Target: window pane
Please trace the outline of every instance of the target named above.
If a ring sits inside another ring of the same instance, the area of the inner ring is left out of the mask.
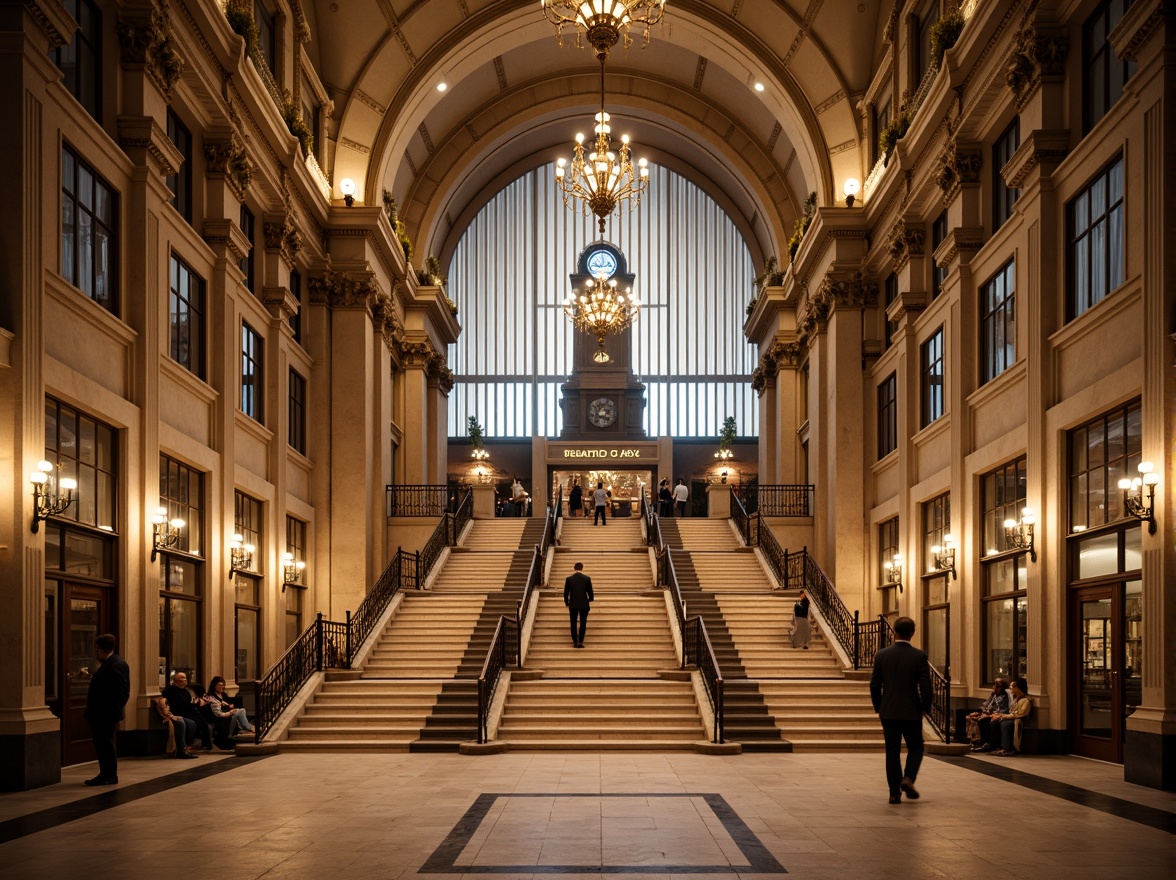
[[[1119,572],[1118,551],[1118,532],[1097,536],[1079,541],[1078,575],[1080,579]]]
[[[1015,675],[1014,634],[1015,627],[1014,614],[1014,600],[1010,598],[1005,600],[985,602],[986,618],[986,628],[985,632],[987,649],[985,681],[989,681],[999,674],[1009,679]]]

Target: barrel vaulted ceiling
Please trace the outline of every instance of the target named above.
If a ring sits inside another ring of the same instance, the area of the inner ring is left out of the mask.
[[[383,188],[393,192],[419,251],[447,257],[470,218],[506,183],[530,169],[570,154],[575,133],[588,132],[599,101],[599,65],[589,48],[577,48],[566,30],[561,47],[537,0],[300,0],[312,34],[305,48],[332,100],[333,181],[352,178],[360,201],[378,205]],[[614,135],[629,133],[640,155],[680,172],[712,195],[742,228],[755,257],[781,253],[806,194],[816,191],[820,205],[834,202],[843,179],[867,175],[857,107],[882,56],[882,34],[894,0],[671,0],[647,47],[636,30],[631,48],[618,45],[609,56],[605,84]]]

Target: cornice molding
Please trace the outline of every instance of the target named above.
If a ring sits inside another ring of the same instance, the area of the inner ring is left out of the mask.
[[[980,175],[983,165],[983,154],[979,144],[958,142],[953,135],[947,141],[939,158],[934,180],[943,193],[944,204],[950,204],[965,185],[972,185],[980,183]]]
[[[1037,3],[1033,2],[1022,18],[1020,27],[1013,38],[1013,51],[1006,66],[1005,81],[1013,95],[1018,111],[1022,110],[1043,81],[1059,81],[1064,77],[1069,48],[1069,36],[1060,28],[1039,26],[1036,20]]]
[[[1118,51],[1119,56],[1127,61],[1138,62],[1142,48],[1161,27],[1164,21],[1169,18],[1173,8],[1169,0],[1152,0],[1153,6],[1149,13],[1146,3],[1136,1],[1125,12],[1121,20],[1107,38]]]
[[[907,264],[912,256],[921,256],[924,252],[925,232],[920,226],[908,227],[903,218],[899,217],[892,226],[887,241],[887,247],[891,256],[893,271],[898,272]]]
[[[205,137],[203,149],[206,165],[206,175],[215,178],[223,177],[233,194],[242,202],[246,199],[254,171],[253,163],[249,158],[242,139],[236,131],[231,131],[227,137],[210,134]]]
[[[163,177],[176,174],[183,163],[184,156],[174,145],[168,137],[165,129],[157,123],[153,117],[140,117],[118,116],[119,143],[126,155],[139,166],[148,165],[148,159],[153,160],[157,172]]]
[[[1070,153],[1070,133],[1069,129],[1051,130],[1038,129],[1031,132],[1024,137],[1002,172],[1006,185],[1012,189],[1020,189],[1032,171],[1039,165],[1043,166],[1043,173],[1050,173]]]
[[[78,28],[78,24],[58,0],[23,0],[23,5],[27,13],[38,26],[48,39],[48,48],[50,52],[67,45],[72,41],[73,34]]]

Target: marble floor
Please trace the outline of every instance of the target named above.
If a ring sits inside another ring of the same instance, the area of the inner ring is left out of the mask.
[[[91,790],[80,783],[95,772],[94,764],[65,769],[61,784],[30,792],[0,794],[0,879],[73,877],[155,880],[192,874],[220,878],[486,878],[609,877],[654,878],[912,878],[1169,879],[1176,868],[1176,796],[1123,783],[1122,768],[1069,757],[927,757],[918,781],[921,800],[888,806],[881,754],[798,753],[709,756],[690,753],[511,753],[499,755],[295,753],[253,758],[205,757],[198,762],[150,759],[119,761],[120,786]]]

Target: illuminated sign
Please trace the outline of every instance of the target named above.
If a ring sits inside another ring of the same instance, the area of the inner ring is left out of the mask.
[[[637,459],[641,458],[642,449],[632,448],[565,448],[563,452],[563,459]]]

